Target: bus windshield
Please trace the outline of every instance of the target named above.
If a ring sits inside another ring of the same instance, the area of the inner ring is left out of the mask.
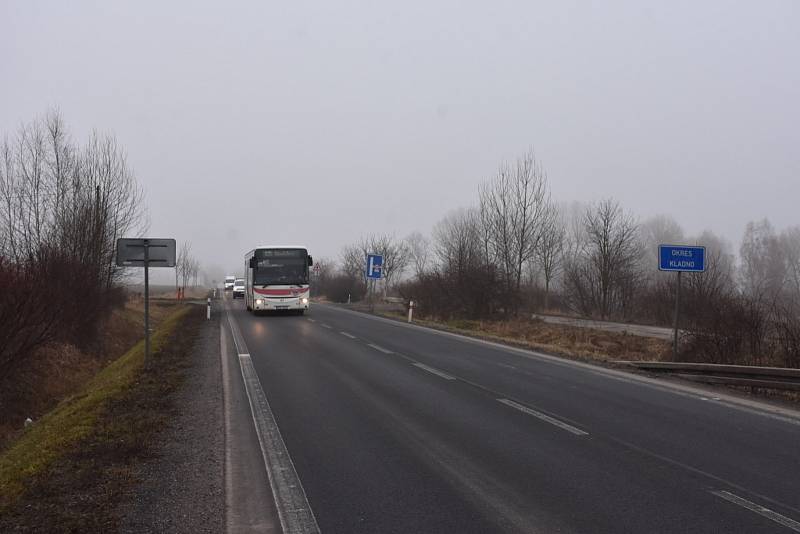
[[[256,265],[253,272],[253,285],[296,285],[308,283],[308,260],[307,251],[303,249],[261,249],[255,251]]]

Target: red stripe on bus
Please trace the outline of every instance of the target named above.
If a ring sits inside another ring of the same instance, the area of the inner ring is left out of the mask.
[[[253,288],[254,292],[262,295],[269,296],[302,296],[309,291],[307,288],[303,289],[261,289]]]

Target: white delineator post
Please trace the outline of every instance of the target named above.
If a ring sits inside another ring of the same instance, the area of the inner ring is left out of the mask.
[[[408,323],[412,322],[413,315],[414,301],[410,299],[409,303],[408,314]]]
[[[212,298],[208,297],[207,302],[207,320],[210,320],[211,318],[211,299]]]

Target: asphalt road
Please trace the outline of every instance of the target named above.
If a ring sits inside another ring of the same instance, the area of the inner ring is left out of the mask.
[[[757,405],[739,406],[688,387],[677,389],[620,373],[413,327],[320,304],[305,316],[251,316],[240,302],[226,302],[229,329],[248,389],[255,427],[283,520],[294,514],[298,531],[345,532],[592,532],[800,532],[800,419],[792,411],[776,414]]]

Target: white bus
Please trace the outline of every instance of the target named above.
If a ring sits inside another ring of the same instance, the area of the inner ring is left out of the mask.
[[[245,302],[247,310],[256,313],[269,310],[286,310],[302,315],[310,307],[309,267],[313,265],[313,259],[308,254],[306,247],[300,246],[260,246],[247,253],[244,258],[245,276]]]

